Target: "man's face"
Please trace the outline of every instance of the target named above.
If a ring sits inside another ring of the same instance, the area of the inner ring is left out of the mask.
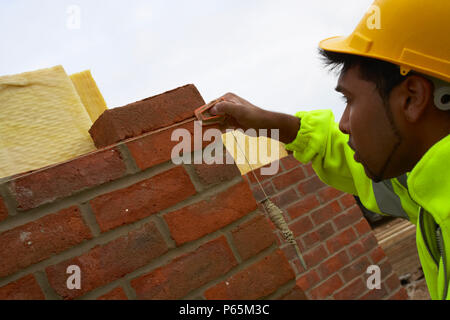
[[[401,140],[392,116],[390,114],[390,105],[385,105],[373,82],[362,80],[359,73],[359,66],[354,66],[340,76],[336,90],[343,94],[347,102],[347,106],[340,122],[340,130],[349,136],[349,145],[355,152],[355,160],[363,165],[367,176],[376,182],[391,178],[396,176],[395,167],[395,163],[398,157],[397,153]]]

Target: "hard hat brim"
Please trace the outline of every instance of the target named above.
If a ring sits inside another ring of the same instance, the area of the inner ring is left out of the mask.
[[[328,38],[323,40],[319,43],[319,47],[327,51],[328,51],[353,54],[358,54],[358,52],[347,45],[346,42],[347,37],[341,36],[336,36],[334,37]]]
[[[408,70],[406,73],[413,69],[426,75],[436,77],[448,82],[450,82],[450,78],[445,73],[437,72],[435,70],[424,68],[418,65],[405,63],[388,57],[387,56],[374,54],[373,52],[365,52],[354,48],[349,45],[351,38],[344,36],[337,36],[329,38],[322,40],[319,44],[320,48],[327,51],[348,54],[356,55],[380,60],[392,63]]]

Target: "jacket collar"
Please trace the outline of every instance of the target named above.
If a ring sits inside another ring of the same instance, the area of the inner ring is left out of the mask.
[[[450,216],[450,135],[437,143],[427,151],[427,152],[417,164],[408,176],[408,189],[413,200],[431,214],[433,215],[437,223],[440,224]]]

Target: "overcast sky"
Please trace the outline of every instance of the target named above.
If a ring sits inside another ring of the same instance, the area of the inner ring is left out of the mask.
[[[219,0],[82,0],[76,1],[54,0],[0,0],[0,34],[2,41],[0,53],[0,75],[20,73],[62,64],[68,74],[90,69],[109,107],[114,108],[164,92],[189,83],[195,84],[206,101],[212,100],[228,92],[233,92],[261,107],[271,110],[293,114],[299,110],[332,109],[338,121],[344,109],[344,103],[334,89],[337,78],[323,69],[317,54],[318,42],[324,38],[350,34],[374,0]]]

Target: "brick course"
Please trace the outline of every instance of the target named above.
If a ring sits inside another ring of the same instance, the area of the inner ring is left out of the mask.
[[[0,277],[4,277],[31,265],[37,263],[74,246],[84,241],[92,238],[91,232],[84,222],[81,215],[79,208],[74,206],[46,216],[40,219],[4,232],[0,234]]]
[[[194,111],[206,103],[194,85],[187,85],[122,107],[106,110],[93,125],[89,131],[96,146],[100,148],[131,138],[183,121],[194,116]]]
[[[137,230],[131,232],[125,236],[104,245],[95,247],[86,253],[80,256],[46,268],[46,271],[50,284],[56,292],[66,299],[72,299],[82,295],[100,286],[121,278],[127,274],[149,263],[156,258],[167,252],[168,247],[159,231],[157,229],[154,224],[150,223]],[[66,287],[67,274],[67,266],[76,265],[81,269],[81,290],[71,290]]]
[[[238,264],[227,242],[225,237],[221,237],[203,245],[195,251],[184,255],[177,258],[166,265],[138,278],[131,281],[131,285],[136,292],[138,299],[169,300],[178,299],[183,297],[193,290],[226,273]]]
[[[196,194],[195,188],[183,167],[177,167],[149,179],[140,182],[127,188],[119,190],[97,197],[90,202],[98,223],[102,232],[142,219],[174,205]]]

